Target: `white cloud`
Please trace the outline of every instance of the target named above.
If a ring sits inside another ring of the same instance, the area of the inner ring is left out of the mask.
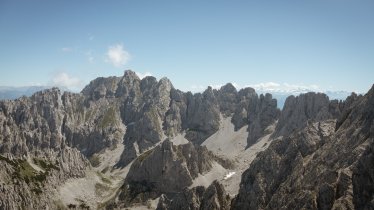
[[[122,44],[116,44],[118,45],[110,46],[106,55],[106,62],[108,62],[112,64],[116,67],[121,67],[126,64],[129,60],[130,58],[130,54],[126,51],[124,49]]]
[[[226,84],[212,84],[208,85],[191,85],[189,90],[186,91],[190,91],[194,93],[201,92],[205,91],[208,87],[209,86],[213,88],[211,89],[215,89],[218,90],[223,86]],[[231,83],[238,91],[241,87],[237,83],[233,82]]]
[[[69,47],[65,47],[61,48],[61,51],[64,52],[69,52],[73,51],[73,49]]]
[[[209,86],[213,88],[213,89],[217,89],[217,90],[221,88],[223,85],[221,84],[210,84]],[[206,86],[205,90],[207,88]]]
[[[261,83],[250,85],[247,86],[250,87],[251,87],[255,89],[264,90],[270,90],[272,91],[278,89],[281,85],[279,83],[271,82],[264,82],[266,83]]]
[[[249,85],[244,86],[247,87],[251,87],[255,89],[256,91],[265,92],[270,92],[287,93],[296,94],[308,92],[312,91],[317,92],[321,92],[321,90],[318,85],[311,84],[313,85],[296,84],[282,83],[282,84],[274,82],[267,82],[265,83],[261,83]]]
[[[137,76],[141,79],[143,79],[143,78],[148,76],[152,76],[153,75],[149,72],[142,73],[138,72],[135,72]]]
[[[310,85],[296,84],[282,83],[270,82],[266,82],[242,86],[234,82],[233,81],[233,86],[238,90],[242,88],[249,87],[253,88],[258,92],[280,93],[287,94],[297,94],[309,92],[313,91],[314,92],[323,92],[319,86],[314,84]],[[202,92],[207,89],[208,85],[198,85],[194,85],[190,86],[190,91],[193,92]],[[211,84],[208,86],[210,86],[214,89],[219,89],[224,85],[220,84]]]
[[[52,85],[54,86],[67,88],[71,90],[78,90],[80,89],[82,85],[82,81],[78,78],[72,77],[67,74],[68,73],[63,72],[56,74],[52,79]]]
[[[233,82],[232,84],[238,91],[240,89],[240,85],[236,84],[238,83]]]

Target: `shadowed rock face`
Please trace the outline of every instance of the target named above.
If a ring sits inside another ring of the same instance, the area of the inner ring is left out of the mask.
[[[250,88],[237,91],[232,84],[227,84],[219,90],[214,90],[210,87],[202,93],[193,94],[189,92],[185,93],[175,89],[167,78],[163,78],[158,81],[153,77],[147,77],[141,80],[133,71],[126,71],[122,77],[97,78],[84,88],[80,94],[62,93],[56,88],[39,92],[30,97],[24,97],[14,101],[0,101],[0,155],[11,159],[40,158],[54,162],[59,160],[59,167],[63,167],[58,176],[63,180],[73,176],[83,176],[87,163],[87,159],[108,148],[113,148],[119,142],[123,142],[125,148],[116,166],[123,167],[166,138],[175,136],[181,133],[186,133],[185,137],[195,145],[200,144],[219,129],[221,116],[228,117],[234,115],[233,122],[237,128],[253,123],[254,141],[263,134],[264,125],[257,125],[263,119],[262,114],[267,112],[263,105],[256,104],[267,100],[268,96],[258,98],[257,94]],[[8,177],[18,166],[11,166],[12,162],[3,161],[8,169],[2,176]],[[188,177],[195,177],[197,172],[190,167]],[[252,115],[251,111],[262,110],[259,114]],[[21,202],[27,204],[29,200],[20,198]],[[34,200],[35,206],[43,204]],[[12,204],[8,203],[4,206],[11,208]],[[30,198],[34,196],[28,194],[25,198]]]
[[[165,140],[163,143],[155,148],[144,153],[137,158],[132,165],[127,175],[119,197],[119,199],[125,206],[135,202],[143,202],[150,198],[154,199],[164,193],[175,193],[179,192],[192,184],[192,180],[200,174],[204,173],[210,170],[213,162],[216,158],[212,153],[208,151],[205,147],[195,146],[191,143],[177,146],[173,145],[169,140]]]
[[[276,100],[272,98],[271,94],[262,95],[262,93],[259,98],[255,97],[253,101],[250,101],[248,113],[248,133],[249,133],[247,141],[247,148],[254,144],[258,139],[267,134],[265,132],[266,128],[274,123],[278,119],[281,111],[277,108],[277,104]]]
[[[139,78],[133,71],[126,71],[122,77],[97,78],[84,88],[80,94],[64,93],[55,88],[39,92],[30,97],[25,97],[12,101],[0,101],[0,162],[3,167],[0,173],[0,209],[30,208],[35,209],[56,209],[59,204],[54,203],[54,189],[66,180],[85,176],[85,171],[90,165],[87,159],[123,142],[125,148],[116,166],[123,167],[134,161],[122,187],[116,198],[122,206],[161,196],[159,209],[177,209],[188,204],[190,209],[229,209],[228,198],[221,185],[214,183],[209,187],[187,188],[198,175],[210,170],[214,161],[224,163],[199,144],[219,130],[222,117],[230,117],[236,130],[248,125],[247,148],[266,134],[270,125],[276,125],[271,144],[268,149],[259,154],[243,175],[240,192],[232,202],[232,209],[317,209],[372,209],[374,192],[373,181],[373,151],[374,87],[364,96],[351,95],[344,101],[330,101],[325,94],[310,93],[289,97],[282,111],[276,108],[276,101],[268,94],[258,96],[252,87],[238,90],[230,83],[217,90],[209,88],[202,93],[193,94],[175,89],[167,78],[157,79],[153,77]],[[191,143],[177,146],[165,139],[183,134]]]
[[[368,169],[373,167],[374,115],[374,87],[363,97],[352,96],[340,107],[343,107],[342,113],[338,120],[338,126],[335,120],[325,120],[331,117],[331,113],[326,110],[326,102],[317,103],[314,107],[307,108],[308,112],[303,114],[320,122],[309,121],[303,129],[277,140],[273,141],[267,150],[259,154],[242,176],[241,187],[238,195],[232,202],[232,209],[345,209],[370,209],[374,207],[373,199],[374,195],[372,178],[374,173]],[[283,132],[286,130],[278,130]]]
[[[340,116],[341,112],[344,108],[340,102],[336,101],[329,101],[327,95],[320,93],[315,93],[311,92],[311,93],[302,94],[296,97],[294,96],[289,96],[286,100],[284,107],[279,118],[279,120],[275,130],[274,137],[283,136],[289,136],[292,132],[297,131],[305,127],[308,121],[312,121],[316,122],[323,121],[329,119],[336,119]]]
[[[266,127],[276,121],[279,115],[279,111],[276,107],[276,101],[268,94],[259,98],[252,88],[248,88],[237,92],[235,88],[230,83],[224,86],[219,90],[214,90],[210,87],[202,93],[193,94],[189,92],[185,93],[178,90],[174,89],[169,80],[165,78],[157,82],[154,77],[147,77],[141,80],[134,74],[126,72],[124,77],[119,80],[110,79],[112,83],[118,82],[117,86],[124,86],[120,88],[114,88],[111,92],[117,91],[115,95],[120,95],[122,119],[127,126],[127,131],[124,139],[125,149],[118,166],[126,166],[140,154],[162,140],[164,137],[172,137],[184,131],[188,140],[198,145],[218,130],[220,123],[220,115],[227,116],[233,115],[233,123],[239,128],[250,123],[251,142],[255,142],[258,138],[263,137]],[[119,94],[119,89],[126,94]],[[97,89],[92,87],[87,89],[91,90]]]
[[[198,209],[205,210],[228,210],[230,207],[230,198],[228,194],[227,195],[224,188],[218,181],[214,181],[206,190],[205,187],[201,186],[190,189],[185,189],[181,192],[171,196],[170,198],[164,194],[161,196],[156,210],[170,210],[179,209],[200,210]]]

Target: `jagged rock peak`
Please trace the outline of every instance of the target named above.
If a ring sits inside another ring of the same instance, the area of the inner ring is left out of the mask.
[[[280,115],[280,111],[277,107],[277,103],[276,99],[273,99],[271,94],[268,93],[264,95],[262,93],[259,98],[255,97],[249,104],[248,117],[248,131],[249,133],[247,141],[247,147],[249,147],[257,142],[258,139],[272,132],[274,130],[267,130],[269,126],[273,125]]]
[[[232,93],[236,93],[237,91],[237,90],[233,84],[231,83],[227,83],[227,84],[221,87],[220,90],[222,92]]]
[[[119,199],[120,203],[129,204],[134,201],[138,202],[150,198],[155,198],[159,196],[163,193],[176,193],[191,185],[194,178],[201,174],[210,170],[212,166],[215,156],[204,147],[199,146],[195,146],[191,143],[175,146],[171,141],[167,139],[158,146],[151,150],[145,152],[137,158],[131,166],[119,195]]]
[[[302,102],[293,107],[296,114],[301,115],[299,108],[300,104],[307,106],[300,109],[311,119],[306,122],[306,126],[288,135],[273,141],[267,150],[259,154],[246,171],[243,173],[239,193],[232,203],[232,209],[291,209],[373,209],[374,186],[372,181],[374,162],[374,125],[374,87],[364,96],[352,95],[340,105],[345,109],[336,130],[335,126],[335,119],[322,119],[317,117],[321,115],[321,109],[310,107]],[[291,112],[287,119],[296,124],[305,122],[296,120]],[[327,115],[326,102],[311,102],[310,106],[325,103],[322,110]],[[318,94],[307,94],[313,98]],[[292,97],[290,101],[296,101],[296,97]],[[316,96],[323,100],[325,96]],[[309,116],[310,110],[315,111]]]
[[[57,87],[51,87],[53,88],[46,89],[39,91],[32,95],[43,94],[56,93],[60,94],[61,92],[61,90]]]
[[[166,77],[162,77],[159,81],[160,84],[166,85],[170,86],[168,85],[172,86],[172,82]]]
[[[124,71],[124,75],[123,77],[130,80],[140,80],[140,79],[136,73],[134,71],[130,70],[126,70]]]
[[[164,195],[166,194],[161,195],[157,208],[157,210],[172,210],[176,209],[205,210],[228,210],[230,206],[230,197],[226,192],[223,186],[216,180],[207,188],[201,186],[195,187],[191,189],[185,188],[182,193],[178,193],[173,195]]]
[[[120,80],[120,78],[112,76],[113,77],[106,77],[108,78],[101,77],[94,79],[80,92],[84,95],[94,100],[97,100],[101,98],[108,97],[115,97],[116,92],[118,88],[118,84]]]
[[[369,90],[367,94],[364,95],[369,98],[374,98],[374,83],[371,88]]]
[[[329,107],[330,103],[329,99],[327,95],[323,93],[319,93],[309,92],[310,93],[301,94],[296,97],[292,95],[287,98],[279,119],[279,121],[276,127],[274,137],[281,136],[287,136],[294,131],[305,127],[308,120],[317,121],[322,121],[328,119],[335,118],[330,112]]]

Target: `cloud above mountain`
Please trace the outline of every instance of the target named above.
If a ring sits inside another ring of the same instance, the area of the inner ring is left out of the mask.
[[[60,72],[53,77],[51,82],[53,86],[62,87],[67,88],[71,90],[78,90],[82,87],[83,83],[79,78],[73,77],[64,72]]]
[[[277,93],[292,94],[297,94],[314,91],[315,92],[324,92],[319,86],[315,85],[292,84],[287,83],[267,82],[263,82],[265,83],[261,83],[246,85],[240,85],[236,83],[232,83],[235,88],[238,89],[249,87],[254,88],[256,91],[261,92],[267,92],[271,93],[275,92]],[[206,86],[202,85],[192,85],[191,87],[191,91],[195,92],[199,92],[203,91],[209,86],[210,86],[214,89],[219,89],[225,84],[211,84]]]
[[[296,94],[308,92],[312,91],[315,92],[322,92],[324,91],[320,89],[318,85],[313,85],[315,84],[310,85],[298,84],[280,83],[272,82],[264,82],[266,83],[261,83],[249,85],[245,85],[244,87],[251,87],[255,89],[256,91],[265,92],[273,92],[289,94]]]
[[[135,72],[137,76],[141,79],[143,79],[143,78],[148,76],[152,76],[152,73],[148,72],[140,73],[142,72]]]
[[[110,63],[114,66],[118,68],[122,67],[123,66],[129,61],[131,57],[129,52],[128,52],[124,49],[123,44],[117,44],[109,47],[107,52],[105,61]]]

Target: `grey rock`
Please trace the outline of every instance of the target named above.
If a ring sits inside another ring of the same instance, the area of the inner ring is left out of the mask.
[[[232,107],[236,107],[232,118],[232,122],[237,130],[246,125],[248,125],[248,132],[247,147],[249,147],[255,143],[260,138],[267,134],[266,129],[269,126],[275,123],[278,119],[281,111],[277,108],[277,104],[276,100],[272,98],[271,94],[262,95],[258,96],[253,88],[247,88],[239,91],[238,96],[239,100],[237,105]]]
[[[217,97],[219,103],[220,111],[224,116],[229,116],[233,114],[231,113],[234,113],[238,99],[238,94],[236,88],[230,83],[228,83],[220,88],[218,92],[216,93]]]
[[[258,96],[253,88],[244,88],[246,89],[241,89],[238,93],[238,102],[235,109],[232,119],[232,123],[234,124],[235,128],[235,130],[238,130],[243,127],[243,126],[248,125],[248,112],[250,101],[255,100],[256,100]]]
[[[311,93],[301,94],[297,97],[293,96],[290,96],[287,98],[279,119],[275,132],[273,136],[275,137],[282,136],[288,136],[293,132],[301,129],[305,127],[308,120],[317,121],[321,121],[334,118],[332,114],[329,111],[329,106],[330,102],[327,95],[321,93],[317,93],[309,92]]]
[[[346,115],[340,118],[340,126],[336,127],[336,120],[331,119],[316,122],[318,118],[323,120],[325,116],[330,117],[331,113],[325,112],[325,108],[316,112],[310,111],[315,108],[307,108],[310,117],[314,117],[315,121],[307,121],[305,127],[298,131],[273,141],[267,150],[259,154],[247,170],[243,173],[239,193],[232,202],[232,209],[367,209],[374,208],[373,199],[374,185],[370,178],[374,175],[372,169],[373,165],[374,109],[374,86],[364,97],[353,97],[345,102],[339,104],[339,106],[346,107],[340,110],[349,110]]]
[[[0,208],[4,209],[31,208],[36,209],[55,208],[52,197],[54,188],[69,178],[76,177],[81,177],[85,175],[84,170],[89,164],[86,158],[75,148],[69,146],[66,141],[65,134],[63,129],[66,112],[72,108],[64,100],[59,90],[55,88],[34,94],[31,98],[24,97],[14,101],[4,101],[0,102],[0,144],[0,161],[3,167],[0,173],[0,183],[3,182],[0,192]],[[28,162],[32,160],[35,164],[44,169],[44,172],[37,172]]]
[[[100,77],[90,82],[90,84],[85,87],[82,91],[82,94],[93,100],[98,100],[101,98],[113,98],[115,97],[120,79],[116,77],[110,77],[106,78]]]
[[[175,146],[169,140],[165,140],[163,143],[155,148],[144,153],[137,158],[132,165],[127,175],[119,196],[119,200],[125,205],[135,202],[143,202],[150,198],[155,198],[159,196],[163,193],[176,193],[182,190],[192,184],[192,180],[202,173],[209,171],[212,167],[212,163],[215,159],[214,155],[208,151],[205,147],[195,146],[191,143],[188,144]]]
[[[181,192],[170,196],[170,198],[164,194],[160,197],[157,209],[160,210],[175,210],[179,209],[192,210],[228,210],[230,207],[230,197],[226,192],[224,188],[218,181],[215,181],[206,189],[202,186],[195,187],[191,189],[185,189]]]
[[[231,83],[215,91],[210,87],[202,93],[193,94],[175,89],[167,78],[157,79],[153,77],[146,77],[141,80],[133,71],[126,71],[122,77],[98,78],[85,87],[80,94],[64,93],[55,88],[39,92],[29,97],[23,97],[13,101],[0,101],[0,161],[3,167],[0,173],[0,209],[13,209],[27,207],[34,209],[54,209],[59,208],[52,197],[55,188],[69,178],[85,177],[85,171],[90,165],[87,159],[122,142],[126,148],[116,166],[123,167],[134,161],[114,203],[119,207],[126,207],[134,203],[141,203],[160,196],[159,209],[229,209],[229,200],[222,186],[215,182],[207,188],[199,187],[188,189],[193,179],[211,169],[213,160],[228,168],[233,162],[217,158],[204,147],[197,146],[219,129],[221,117],[231,117],[236,130],[248,125],[248,147],[268,133],[267,128],[278,120],[272,142],[268,149],[259,154],[243,175],[239,194],[233,201],[232,209],[373,209],[373,128],[374,87],[364,97],[353,94],[344,101],[330,100],[323,94],[310,93],[288,98],[282,113],[276,108],[277,104],[270,94],[258,96],[252,87],[237,91]],[[164,139],[184,133],[191,143],[177,146]],[[46,169],[47,173],[37,171],[29,165],[30,160]]]
[[[281,111],[277,108],[277,104],[276,100],[272,98],[271,94],[266,94],[265,96],[261,94],[259,98],[254,98],[254,100],[251,100],[248,109],[248,133],[249,133],[247,141],[247,147],[249,147],[255,143],[261,137],[267,134],[269,134],[264,131],[278,119]]]
[[[194,95],[190,94],[187,95],[187,125],[186,138],[192,142],[196,144],[201,144],[204,140],[217,131],[219,127],[220,117],[219,106],[217,100],[211,87],[210,87],[201,94],[199,93]]]

